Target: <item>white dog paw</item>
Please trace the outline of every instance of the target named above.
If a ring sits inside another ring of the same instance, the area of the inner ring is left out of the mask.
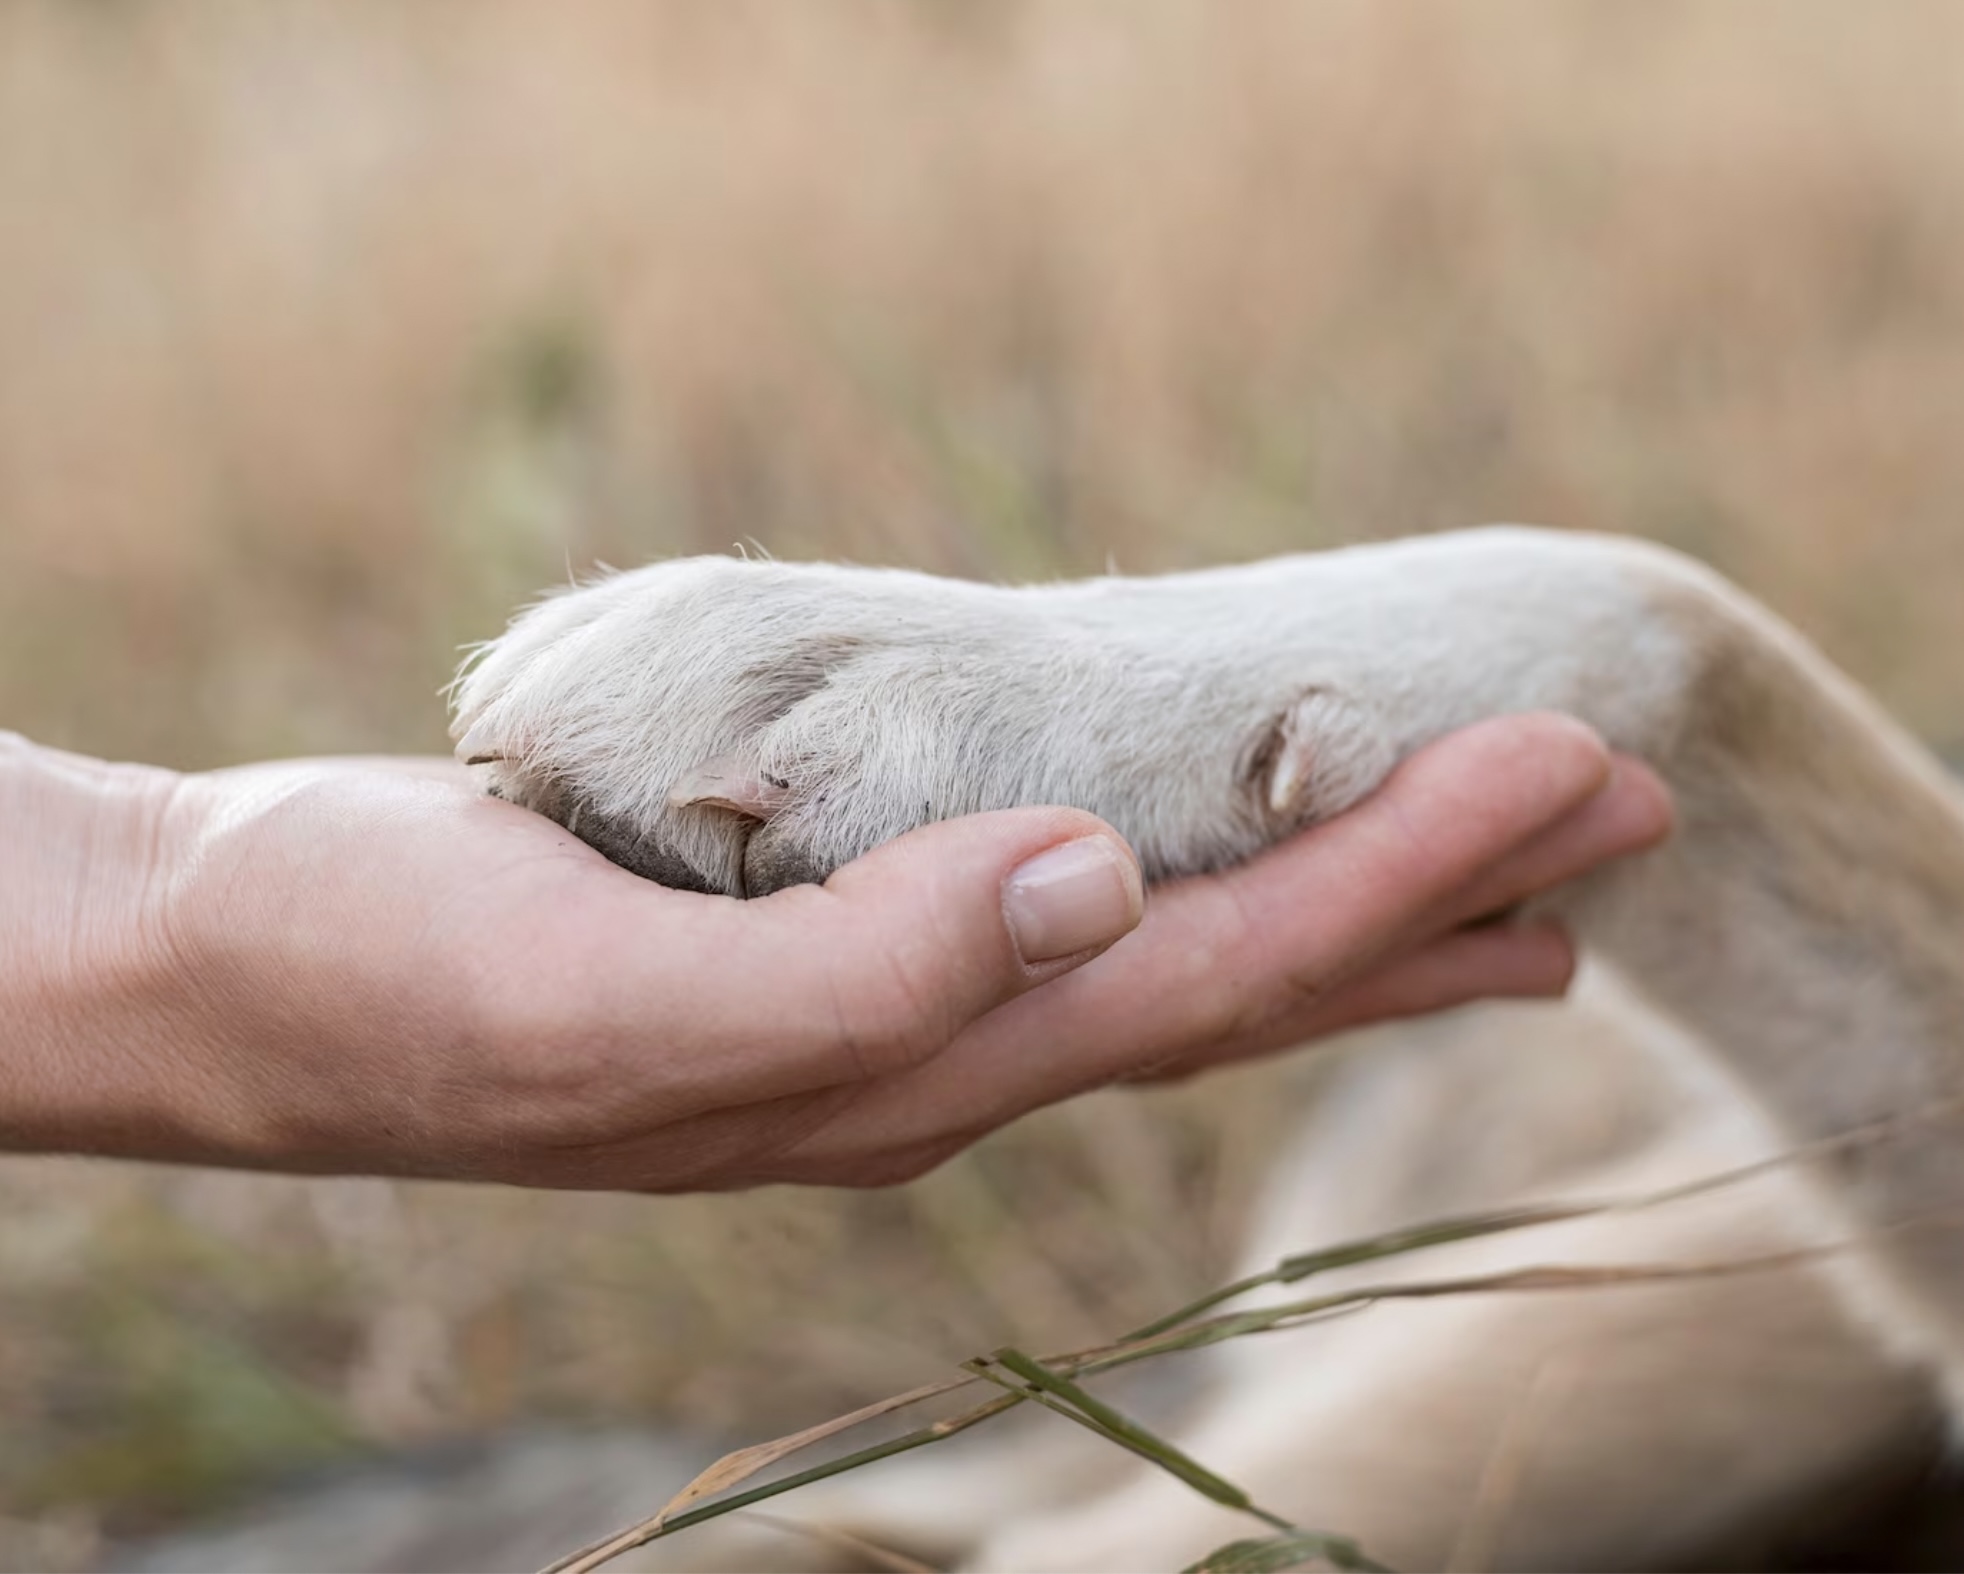
[[[1356,699],[1331,684],[1247,659],[1255,631],[1213,584],[1114,580],[1018,591],[891,571],[701,558],[661,564],[557,595],[523,614],[467,668],[456,689],[458,755],[485,771],[491,791],[550,816],[622,866],[674,887],[749,896],[824,877],[840,864],[925,822],[983,810],[1042,803],[1077,805],[1105,817],[1132,841],[1152,879],[1221,867],[1366,793],[1392,764],[1393,748]]]
[[[653,566],[560,594],[524,613],[465,670],[455,692],[460,755],[485,770],[491,790],[550,816],[624,866],[672,886],[750,896],[810,880],[927,821],[1026,804],[1068,804],[1102,816],[1130,840],[1154,880],[1221,868],[1364,797],[1406,752],[1452,728],[1507,710],[1554,709],[1584,717],[1617,746],[1649,753],[1670,747],[1723,591],[1680,559],[1617,539],[1498,527],[1174,576],[1007,588],[884,570],[697,557]]]

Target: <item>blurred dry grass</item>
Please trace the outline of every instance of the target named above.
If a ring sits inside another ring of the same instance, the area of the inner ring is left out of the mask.
[[[453,649],[568,567],[758,540],[782,556],[827,553],[989,575],[1155,568],[1502,517],[1650,533],[1704,555],[1785,610],[1934,741],[1964,743],[1954,655],[1964,604],[1964,13],[1947,6],[1152,4],[841,0],[834,4],[16,3],[0,15],[0,722],[51,742],[189,766],[299,750],[436,748]],[[1231,1084],[1180,1101],[1110,1102],[1056,1115],[904,1194],[638,1203],[16,1163],[0,1177],[0,1561],[31,1562],[306,1459],[534,1416],[660,1415],[705,1425],[791,1422],[1003,1337],[1060,1345],[1175,1298],[1213,1268],[1275,1111]]]

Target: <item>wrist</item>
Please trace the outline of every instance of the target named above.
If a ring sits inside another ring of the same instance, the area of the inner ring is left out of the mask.
[[[181,984],[163,915],[176,859],[180,776],[164,769],[107,763],[35,745],[13,734],[0,735],[0,966],[0,1147],[19,1150],[167,1156],[175,1151],[170,1067],[184,1056]]]

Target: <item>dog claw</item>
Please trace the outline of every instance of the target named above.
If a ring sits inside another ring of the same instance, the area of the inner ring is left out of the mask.
[[[791,797],[789,786],[769,779],[734,756],[720,756],[703,762],[675,783],[666,796],[671,808],[706,806],[726,809],[767,823]]]

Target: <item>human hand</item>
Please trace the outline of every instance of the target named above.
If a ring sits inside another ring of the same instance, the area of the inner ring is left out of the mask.
[[[1231,872],[1158,888],[1144,914],[1135,865],[1110,828],[1077,810],[1025,808],[929,825],[810,885],[749,902],[661,889],[615,868],[551,821],[483,796],[448,762],[349,760],[273,763],[191,777],[95,764],[17,743],[0,749],[0,822],[22,851],[0,900],[0,1118],[12,1146],[259,1166],[661,1191],[770,1183],[876,1184],[909,1178],[1016,1115],[1090,1087],[1268,1052],[1346,1026],[1494,995],[1559,994],[1573,966],[1568,940],[1552,928],[1466,925],[1667,833],[1671,811],[1661,783],[1570,720],[1531,715],[1486,722],[1420,752],[1365,804]]]

